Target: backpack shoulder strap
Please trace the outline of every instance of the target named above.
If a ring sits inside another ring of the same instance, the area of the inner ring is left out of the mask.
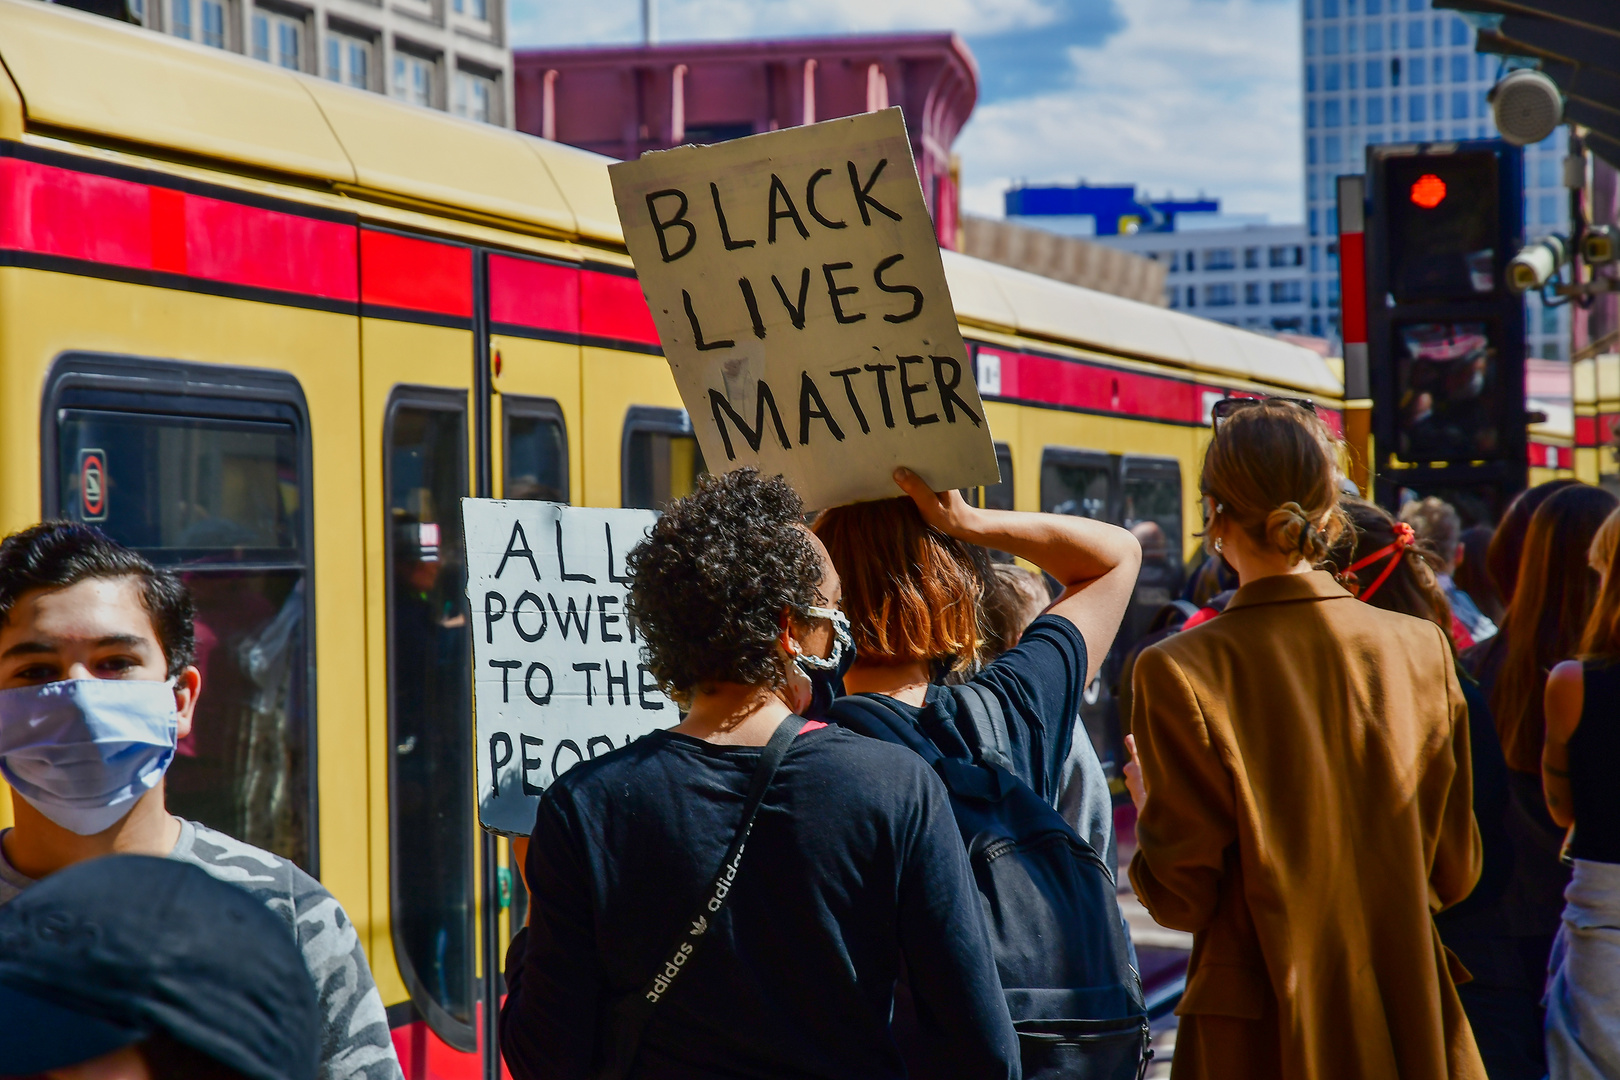
[[[958,716],[966,716],[977,742],[976,755],[983,763],[997,766],[1015,775],[1017,771],[1013,766],[1010,735],[1004,713],[999,700],[989,689],[971,681],[948,688],[956,703]]]

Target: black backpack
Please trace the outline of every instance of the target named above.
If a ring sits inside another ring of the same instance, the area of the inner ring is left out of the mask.
[[[1147,1016],[1138,974],[1133,966],[1111,871],[1097,852],[1065,822],[1053,806],[1015,774],[1003,710],[994,695],[972,683],[940,688],[915,721],[889,697],[865,694],[840,697],[828,717],[858,734],[906,746],[930,763],[945,783],[980,894],[1004,994],[1018,1034],[1025,1080],[1131,1080],[1142,1077],[1152,1056]]]

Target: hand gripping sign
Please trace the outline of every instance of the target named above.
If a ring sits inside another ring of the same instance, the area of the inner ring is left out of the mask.
[[[729,141],[654,153],[609,167],[625,238],[708,467],[719,470],[755,464],[766,474],[784,474],[812,509],[898,494],[891,473],[898,464],[914,468],[935,490],[995,483],[998,475],[990,433],[950,299],[932,224],[919,185],[899,108]]]
[[[575,508],[554,503],[465,498],[462,503],[468,565],[467,596],[472,615],[479,820],[483,828],[506,835],[528,835],[534,823],[539,795],[569,767],[625,745],[644,733],[678,723],[677,710],[656,685],[641,659],[639,644],[625,610],[630,580],[623,561],[657,517],[649,510]]]

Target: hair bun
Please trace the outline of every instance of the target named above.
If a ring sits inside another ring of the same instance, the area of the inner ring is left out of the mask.
[[[1265,524],[1266,537],[1276,549],[1286,555],[1297,555],[1315,564],[1327,555],[1328,540],[1321,530],[1312,522],[1298,502],[1290,501],[1269,512]]]

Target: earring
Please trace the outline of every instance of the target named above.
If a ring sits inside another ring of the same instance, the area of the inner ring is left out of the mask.
[[[1217,554],[1221,553],[1223,549],[1223,540],[1220,538],[1216,538],[1213,545],[1214,549]]]

